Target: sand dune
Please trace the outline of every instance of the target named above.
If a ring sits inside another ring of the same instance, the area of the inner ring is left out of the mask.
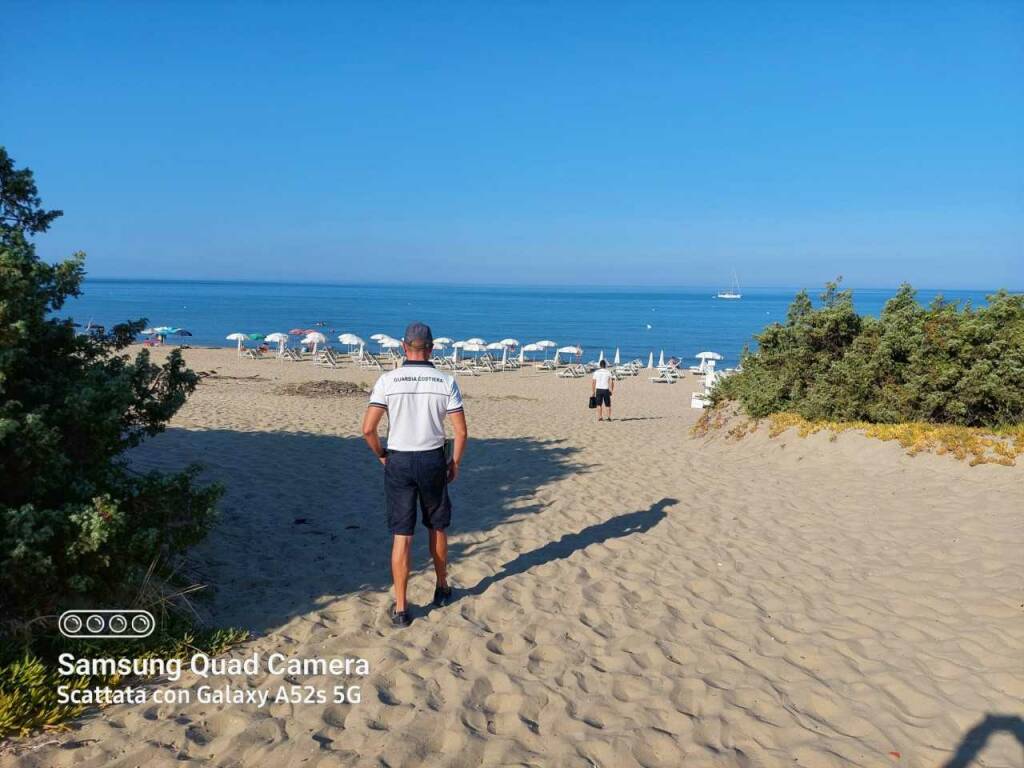
[[[448,609],[428,610],[433,584],[421,532],[410,599],[419,607],[410,629],[394,631],[385,619],[390,584],[380,469],[357,435],[365,401],[359,397],[310,398],[280,393],[282,385],[320,378],[372,383],[371,373],[237,358],[232,351],[189,350],[186,358],[196,370],[214,370],[165,434],[141,447],[134,459],[143,467],[175,468],[195,459],[228,487],[222,521],[194,556],[197,571],[218,589],[209,610],[213,621],[250,627],[258,636],[232,655],[281,650],[297,656],[364,656],[372,665],[361,704],[110,707],[83,720],[69,733],[30,738],[0,756],[0,765],[36,766],[419,766],[936,766],[972,755],[984,766],[1024,765],[1024,726],[1010,716],[1024,714],[1024,478],[1020,467],[968,466],[949,457],[904,455],[899,447],[854,435],[798,437],[690,438],[692,381],[656,386],[643,377],[621,383],[611,424],[596,424],[584,406],[590,383],[530,371],[462,379],[472,439],[462,476],[453,489],[452,578],[461,595]],[[234,681],[243,686],[273,686],[283,680],[260,676]]]

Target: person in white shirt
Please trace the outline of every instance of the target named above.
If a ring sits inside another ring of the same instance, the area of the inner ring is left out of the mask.
[[[437,608],[449,604],[453,592],[447,581],[447,529],[451,521],[451,503],[446,486],[457,479],[468,435],[461,393],[454,376],[434,368],[430,360],[433,347],[432,329],[421,323],[412,323],[407,327],[403,341],[405,361],[401,367],[383,374],[373,388],[362,428],[364,439],[385,468],[385,493],[388,525],[393,537],[391,564],[396,601],[389,611],[394,626],[406,627],[411,623],[406,596],[411,563],[411,548],[418,505],[429,536],[428,540],[437,580],[433,602]],[[451,421],[454,437],[452,455],[446,458],[444,421],[446,417]],[[382,447],[377,430],[385,412],[388,416],[387,450]]]
[[[602,359],[599,367],[592,375],[592,395],[596,398],[598,419],[599,422],[605,420],[603,411],[607,408],[607,421],[611,421],[611,396],[614,391],[615,383],[613,375],[607,368],[606,361]]]

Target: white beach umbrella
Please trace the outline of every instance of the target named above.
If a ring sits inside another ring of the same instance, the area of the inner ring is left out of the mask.
[[[508,357],[509,346],[503,344],[502,349],[502,360],[501,360],[503,369],[507,365]]]
[[[658,367],[659,368],[661,368],[665,367],[664,354],[663,350],[662,349],[659,356]]]
[[[694,356],[698,359],[705,360],[713,360],[720,361],[724,358],[719,353],[707,351],[705,351],[697,354]]]
[[[312,346],[311,354],[316,356],[318,345],[326,343],[326,339],[325,335],[319,332],[312,332],[307,334],[303,338],[300,343],[305,344],[311,344]]]
[[[648,363],[646,367],[649,369],[653,369],[654,368],[653,361],[653,352],[650,352],[649,355]]]
[[[264,338],[265,341],[271,343],[277,343],[278,347],[278,354],[281,355],[287,342],[289,337],[288,334],[279,332],[274,332],[266,335]]]
[[[615,351],[613,363],[617,366],[620,365],[620,351],[618,347],[617,347]]]
[[[226,340],[232,340],[237,342],[237,351],[240,357],[244,340],[245,341],[249,338],[243,333],[236,332],[230,334],[226,336]]]
[[[462,349],[469,342],[465,341],[460,341],[462,340],[452,343],[452,347],[455,349]]]
[[[519,341],[515,339],[511,338],[504,338],[499,343],[504,346],[509,347],[515,347],[519,346]]]
[[[501,350],[508,348],[501,342],[494,342],[486,345],[486,350],[494,350],[496,351]]]
[[[487,350],[487,346],[481,343],[474,342],[471,340],[468,341],[463,344],[463,350],[469,352],[482,352]]]
[[[598,362],[604,361],[605,359],[603,348],[600,352]]]
[[[539,348],[543,350],[553,349],[557,348],[557,343],[551,340],[546,339],[535,342],[535,345]],[[556,358],[557,360],[557,353]]]
[[[447,347],[450,342],[448,341],[444,341],[436,338],[433,342],[433,346],[435,350],[440,351],[444,351]]]
[[[384,339],[389,338],[388,334],[382,333],[377,333],[370,336],[370,340],[378,342]]]
[[[484,339],[478,337],[474,337],[466,340],[468,344],[469,343],[481,345],[485,345],[486,343]]]
[[[445,345],[449,345],[453,343],[453,339],[446,337],[439,337],[434,339],[434,344],[436,345],[440,344]]]
[[[534,343],[530,343],[522,346],[520,351],[531,352],[536,352],[543,351],[544,348],[538,344]]]
[[[382,348],[391,349],[396,349],[402,347],[402,342],[396,339],[392,338],[381,340],[380,344]]]
[[[520,367],[524,366],[525,362],[525,346],[520,348],[519,359]]]

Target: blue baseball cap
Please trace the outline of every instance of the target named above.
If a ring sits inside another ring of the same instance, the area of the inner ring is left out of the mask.
[[[433,339],[432,332],[429,326],[423,323],[417,322],[413,322],[408,325],[404,334],[404,342],[409,345],[418,348],[433,346]]]

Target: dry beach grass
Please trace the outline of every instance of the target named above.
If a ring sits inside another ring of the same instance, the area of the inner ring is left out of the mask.
[[[135,454],[139,467],[177,467],[198,459],[228,490],[221,522],[192,559],[217,592],[208,613],[215,622],[251,627],[258,635],[233,655],[280,650],[295,656],[363,656],[372,666],[360,705],[114,706],[89,716],[69,733],[27,739],[0,757],[1,766],[329,766],[680,766],[937,766],[975,748],[964,736],[988,715],[1020,715],[1024,696],[1024,485],[1021,467],[974,466],[935,454],[907,455],[901,447],[853,433],[771,436],[764,427],[737,441],[716,430],[697,440],[690,434],[699,414],[688,407],[695,379],[664,387],[638,377],[620,384],[613,423],[597,424],[584,406],[590,383],[529,371],[462,379],[472,439],[455,497],[451,574],[462,596],[446,610],[420,608],[411,629],[393,630],[385,619],[389,583],[380,468],[358,437],[365,390],[375,377],[357,369],[323,370],[307,364],[241,360],[232,351],[194,349],[185,356],[195,370],[213,371],[167,431]],[[976,752],[982,766],[1020,766],[1024,736],[1009,717]],[[427,605],[433,585],[420,532],[411,595],[414,605]],[[241,676],[235,683],[270,687],[283,681]]]

